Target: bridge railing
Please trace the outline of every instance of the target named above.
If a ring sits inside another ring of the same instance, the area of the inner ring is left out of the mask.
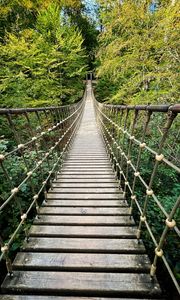
[[[28,241],[28,227],[32,221],[33,217],[38,213],[41,202],[46,200],[47,190],[52,187],[52,181],[56,176],[61,165],[65,154],[70,145],[81,118],[84,104],[83,100],[76,104],[58,107],[19,109],[0,109],[0,123],[1,127],[0,136],[0,179],[1,183],[0,192],[0,244],[1,248],[0,257],[0,262],[5,260],[9,276],[12,275],[12,266],[11,262],[12,250],[20,246],[18,240],[20,234],[25,235]]]
[[[180,171],[180,163],[178,138],[180,105],[140,105],[134,106],[112,105],[108,105],[100,103],[95,100],[95,104],[98,122],[101,129],[104,140],[115,170],[119,179],[119,182],[124,191],[124,195],[129,203],[130,209],[130,214],[133,214],[138,225],[137,234],[138,242],[142,235],[146,241],[148,235],[154,248],[154,257],[150,272],[152,279],[155,274],[158,262],[158,257],[162,259],[178,291],[180,290],[174,271],[178,265],[178,254],[180,233],[178,226],[180,222],[179,215],[180,197],[177,198],[177,194],[180,189],[178,185],[178,175]]]

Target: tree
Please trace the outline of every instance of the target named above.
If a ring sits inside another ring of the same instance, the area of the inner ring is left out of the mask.
[[[73,26],[77,26],[81,33],[84,41],[83,40],[83,45],[86,50],[86,54],[88,58],[88,62],[89,70],[91,70],[94,68],[95,54],[96,49],[98,45],[97,38],[99,32],[97,28],[95,20],[93,20],[89,11],[85,4],[83,4],[81,0],[79,5],[71,6],[64,6],[64,22],[70,22]]]
[[[98,94],[101,98],[101,91],[105,89],[105,94],[102,94],[104,100],[112,101],[116,103],[136,104],[137,103],[173,103],[178,101],[178,63],[179,57],[178,50],[179,46],[178,43],[179,25],[177,16],[180,6],[180,2],[173,2],[173,6],[171,1],[160,1],[157,11],[151,12],[150,7],[152,1],[139,1],[125,0],[121,2],[117,1],[109,1],[99,0],[100,6],[101,17],[104,29],[99,39],[100,45],[97,57],[98,59],[98,65],[97,74],[99,78],[97,89]]]
[[[82,96],[83,86],[82,80],[85,76],[86,70],[86,60],[85,53],[82,46],[83,40],[79,31],[74,27],[69,24],[65,25],[61,22],[59,5],[50,5],[48,8],[43,10],[38,14],[35,29],[25,29],[17,34],[12,33],[8,33],[4,42],[0,47],[0,59],[2,62],[2,67],[0,71],[0,107],[11,107],[55,105],[59,105],[63,102],[73,102],[77,100]]]

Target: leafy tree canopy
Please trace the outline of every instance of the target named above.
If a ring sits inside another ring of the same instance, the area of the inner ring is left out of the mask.
[[[63,102],[73,102],[77,100],[82,96],[83,88],[83,81],[86,71],[86,57],[84,48],[82,47],[83,39],[79,30],[69,22],[63,23],[61,15],[61,8],[56,4],[52,4],[47,7],[40,10],[36,18],[36,23],[33,28],[24,28],[24,29],[7,33],[0,47],[0,58],[2,65],[0,72],[0,107],[7,107],[57,105]]]
[[[180,9],[180,1],[158,1],[158,8],[152,12],[150,8],[152,1],[146,1],[142,0],[136,1],[131,0],[117,1],[113,0],[109,1],[99,0],[102,32],[99,39],[100,46],[97,56],[98,62],[97,75],[99,79],[97,87],[97,92],[100,99],[114,102],[115,103],[136,104],[141,103],[171,103],[178,102],[179,77],[178,73],[179,59],[179,23],[178,16]]]

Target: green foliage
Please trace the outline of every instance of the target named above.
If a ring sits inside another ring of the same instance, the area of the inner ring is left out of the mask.
[[[4,242],[8,241],[12,234],[18,226],[21,219],[21,211],[26,212],[32,202],[33,192],[39,191],[39,187],[42,185],[42,181],[46,179],[49,173],[49,166],[50,164],[51,169],[53,165],[57,159],[57,155],[56,153],[49,157],[49,164],[43,163],[42,167],[33,174],[31,179],[22,185],[18,194],[13,200],[11,200],[4,210],[3,209],[0,215],[0,225],[1,237]],[[32,169],[34,168],[36,163],[39,156],[43,157],[46,153],[45,149],[39,150],[37,158],[37,151],[32,149],[24,154],[26,165],[20,153],[17,152],[7,158],[4,164],[6,170],[9,177],[9,180],[5,175],[2,168],[0,168],[0,183],[1,181],[0,190],[0,205],[3,204],[5,199],[9,199],[10,191],[12,188],[17,186],[23,181],[27,174],[27,166]],[[11,248],[11,253],[13,254],[15,250],[19,248],[22,244],[24,237],[23,231],[20,231],[16,236]],[[3,138],[0,142],[0,153],[5,155],[13,148],[9,141]],[[24,228],[28,228],[36,214],[35,205],[34,205],[28,215],[28,220]],[[44,196],[40,196],[38,200],[39,206]],[[53,136],[48,136],[51,141],[53,141]],[[48,146],[48,139],[47,144]]]
[[[87,57],[88,59],[88,66],[90,70],[94,70],[95,57],[96,49],[98,45],[97,37],[99,33],[99,31],[97,28],[95,20],[91,18],[87,8],[83,2],[84,1],[80,1],[81,4],[78,6],[64,6],[63,13],[64,11],[64,23],[70,22],[70,23],[78,28],[82,35],[83,39],[83,47],[85,48]]]
[[[179,29],[178,12],[180,8],[180,1],[161,1],[161,4],[156,12],[152,13],[149,8],[152,1],[136,1],[126,0],[121,3],[118,1],[109,1],[99,0],[102,24],[104,29],[99,37],[100,46],[97,57],[98,61],[97,75],[99,79],[97,86],[97,91],[99,99],[113,102],[114,103],[137,104],[144,103],[173,103],[178,102],[179,76],[178,77],[179,45],[178,41]],[[100,91],[107,90],[105,95]]]
[[[49,8],[40,12],[37,18],[36,29],[23,29],[19,34],[7,33],[5,43],[0,45],[0,59],[2,62],[2,67],[0,71],[0,107],[7,107],[38,106],[58,105],[64,102],[73,102],[77,100],[82,96],[83,86],[82,80],[85,76],[86,68],[85,64],[86,60],[85,53],[82,47],[83,40],[81,35],[75,27],[68,25],[62,25],[60,18],[60,11],[57,5],[51,5]]]

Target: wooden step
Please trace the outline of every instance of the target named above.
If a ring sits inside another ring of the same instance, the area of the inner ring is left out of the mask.
[[[54,181],[53,186],[53,188],[66,188],[70,189],[75,188],[99,188],[97,189],[102,188],[102,190],[106,189],[107,190],[108,188],[110,193],[112,188],[114,190],[116,187],[120,191],[119,186],[116,182],[108,183],[109,182],[101,183],[96,182],[92,183],[88,183],[84,182],[80,183],[79,182],[73,183],[68,184],[67,182],[63,183],[60,181]]]
[[[137,240],[131,239],[123,239],[101,238],[67,238],[41,237],[35,238],[37,237],[31,237],[28,243],[26,242],[24,243],[23,250],[27,251],[46,252],[62,252],[91,253],[125,253],[133,254],[141,253],[145,253],[145,249],[142,243],[138,244]]]
[[[101,166],[105,167],[107,166],[108,168],[111,167],[110,161],[106,160],[107,161],[96,161],[92,160],[80,161],[76,160],[72,161],[73,160],[67,160],[69,161],[65,161],[63,164],[64,167],[83,166],[81,167],[86,166],[84,167],[91,166]]]
[[[102,175],[115,176],[115,174],[110,169],[108,170],[92,170],[94,169],[88,170],[68,170],[64,169],[66,170],[62,170],[61,175],[75,175],[73,174],[78,175]]]
[[[95,179],[102,180],[116,180],[114,174],[108,175],[103,174],[99,175],[95,174],[74,174],[76,175],[70,174],[64,174],[62,173],[57,175],[58,180],[62,178],[63,179],[72,179],[70,178],[75,179],[88,179],[86,180],[90,179],[97,180]]]
[[[101,160],[101,159],[105,160],[109,160],[109,155],[108,157],[107,153],[102,153],[96,154],[94,153],[90,154],[86,152],[87,153],[80,151],[82,152],[76,153],[67,153],[66,157],[65,155],[65,160],[68,161],[68,160],[72,160],[76,159],[77,160],[81,159],[85,160],[83,159],[90,160]]]
[[[76,157],[71,156],[67,156],[65,162],[66,163],[82,163],[80,162],[85,163],[106,163],[111,164],[108,158],[106,157],[103,158],[103,157],[96,158],[92,157],[80,157],[76,156]]]
[[[90,149],[88,150],[84,148],[79,149],[81,148],[77,149],[75,149],[69,153],[71,154],[69,155],[75,155],[73,156],[77,155],[82,156],[97,157],[97,156],[100,157],[100,156],[103,157],[107,157],[107,152],[103,151],[104,150],[98,151],[93,151],[93,149]]]
[[[149,272],[150,268],[150,262],[147,255],[127,254],[117,254],[85,253],[47,253],[32,253],[20,252],[16,257],[13,263],[13,269],[24,270],[36,270],[69,271],[80,271],[113,272],[134,272],[132,273],[141,272]]]
[[[54,188],[49,190],[49,192],[53,193],[64,194],[83,194],[111,194],[109,195],[114,194],[120,195],[120,192],[122,195],[122,192],[117,188],[116,187],[112,188],[105,188],[107,187],[101,188],[102,187],[98,188],[86,188],[88,187],[80,188],[62,188],[54,187]]]
[[[67,163],[69,164],[63,163],[62,167],[64,168],[61,170],[65,169],[69,170],[70,169],[89,169],[87,170],[91,169],[102,170],[100,169],[112,170],[112,167],[109,162],[108,164],[103,163],[99,164],[101,163],[84,163],[78,162],[80,163]]]
[[[72,156],[65,157],[64,162],[64,164],[81,164],[79,163],[88,164],[96,163],[101,164],[106,164],[111,165],[111,162],[107,156],[107,155],[100,156],[96,156],[96,157],[92,155],[93,156],[86,156],[88,155],[80,156],[74,156],[70,155]]]
[[[99,297],[88,297],[74,296],[76,297],[70,296],[49,296],[43,295],[45,296],[33,295],[14,295],[10,294],[12,295],[1,295],[1,300],[127,300],[127,299],[127,298],[120,298],[113,297],[109,298]],[[131,300],[139,300],[140,298],[137,299],[133,298],[128,298]],[[153,300],[149,298],[144,299],[143,297],[143,300]],[[155,300],[160,300],[160,298],[156,299],[152,298]],[[166,299],[162,299],[161,297],[161,300],[168,300]],[[142,300],[142,298],[140,299]]]
[[[102,215],[111,216],[118,215],[120,216],[129,215],[129,209],[124,207],[122,208],[104,208],[100,207],[96,208],[90,207],[92,208],[78,207],[65,207],[67,208],[59,207],[41,207],[39,211],[39,214],[42,215],[90,215],[88,216],[94,215],[99,216],[97,215]]]
[[[87,172],[91,172],[96,173],[97,171],[97,173],[101,172],[102,174],[104,171],[106,175],[107,172],[111,172],[113,173],[112,169],[111,167],[97,166],[75,166],[71,167],[71,166],[68,167],[62,166],[62,170],[61,168],[62,173],[65,172],[81,172],[79,173]]]
[[[119,182],[113,178],[82,178],[76,178],[78,177],[73,178],[58,176],[58,178],[54,181],[55,185],[57,182],[60,183],[68,183],[66,184],[74,183],[78,184],[82,183],[85,184],[89,183],[98,184],[98,185],[104,183],[109,184],[107,185],[111,184],[115,184],[115,185]]]
[[[6,278],[2,285],[3,292],[7,292],[11,291],[25,293],[29,292],[40,293],[46,295],[58,294],[65,295],[72,295],[72,293],[78,296],[93,296],[97,295],[106,296],[132,296],[134,297],[139,295],[141,296],[146,295],[146,297],[151,296],[156,296],[160,294],[160,288],[156,281],[152,282],[148,274],[116,273],[72,272],[59,272],[37,271],[14,271],[14,275],[12,278],[6,277]]]
[[[97,200],[79,200],[75,199],[67,200],[69,199],[61,200],[63,199],[54,200],[54,198],[51,198],[47,197],[49,198],[48,201],[43,203],[43,206],[47,206],[52,207],[50,206],[63,207],[75,207],[73,206],[80,207],[127,207],[127,203],[123,200],[101,200],[95,199]]]
[[[137,229],[135,227],[125,226],[72,226],[65,225],[67,226],[54,225],[48,226],[50,225],[32,225],[29,231],[29,236],[50,237],[95,237],[93,238],[99,237],[104,238],[108,237],[115,238],[136,238],[136,233]]]
[[[110,201],[118,199],[119,200],[120,200],[124,199],[122,193],[118,192],[120,193],[109,194],[107,193],[105,194],[101,193],[103,194],[95,193],[97,194],[87,193],[88,194],[82,193],[67,193],[58,193],[57,191],[53,190],[53,191],[51,190],[47,195],[47,199],[63,199],[72,200],[70,199],[77,200],[97,200],[106,200]]]
[[[44,225],[42,224],[62,225],[66,224],[73,225],[78,225],[76,224],[83,225],[94,225],[98,226],[103,225],[112,225],[116,226],[121,225],[121,226],[128,225],[130,226],[135,224],[133,220],[128,217],[130,216],[87,216],[83,215],[77,216],[71,215],[73,216],[61,216],[53,215],[53,217],[50,215],[39,215],[39,219],[35,219],[34,224],[39,224]]]

